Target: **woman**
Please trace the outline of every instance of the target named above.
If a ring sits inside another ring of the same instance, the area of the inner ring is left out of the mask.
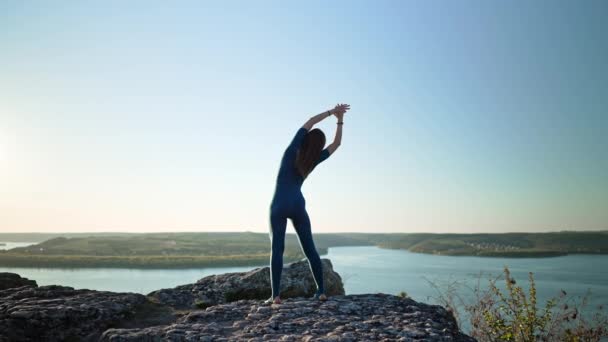
[[[283,155],[277,178],[276,187],[270,208],[270,230],[271,250],[270,265],[272,296],[265,303],[280,304],[280,282],[283,265],[284,244],[287,219],[290,218],[295,229],[302,249],[308,260],[317,288],[314,299],[327,300],[324,290],[322,264],[313,241],[309,217],[305,208],[305,200],[301,192],[303,182],[315,167],[330,156],[341,145],[343,118],[345,112],[351,108],[346,104],[338,104],[332,109],[311,117],[296,133]],[[337,125],[334,141],[324,149],[326,139],[324,133],[319,129],[312,129],[313,125],[334,114],[337,119]]]

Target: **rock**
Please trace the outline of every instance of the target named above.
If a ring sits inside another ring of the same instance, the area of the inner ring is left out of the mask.
[[[0,342],[17,341],[212,341],[428,341],[475,341],[460,331],[452,314],[440,306],[424,304],[408,298],[379,293],[371,294],[345,295],[340,276],[334,272],[329,260],[323,259],[329,298],[324,302],[310,298],[315,288],[307,261],[287,265],[284,272],[283,304],[264,304],[264,300],[270,296],[269,268],[258,268],[249,272],[228,274],[206,277],[193,284],[153,292],[147,297],[139,294],[89,290],[55,285],[42,286],[26,285],[0,290]],[[202,298],[208,301],[206,307],[175,310],[175,307],[189,307]],[[33,282],[13,274],[5,279],[20,279],[25,282]]]
[[[130,317],[135,307],[145,302],[147,298],[141,294],[129,293],[119,293],[82,289],[76,290],[71,287],[53,285],[37,287],[35,284],[0,290],[0,341],[61,341],[65,340],[90,341],[96,341],[103,331]]]
[[[22,278],[19,274],[13,273],[4,272],[0,272],[0,290],[3,290],[11,288],[15,288],[23,286],[32,286],[36,287],[37,285],[36,281],[27,279],[28,278]]]
[[[171,289],[163,289],[151,292],[147,295],[160,303],[176,308],[199,308],[203,309],[209,306],[244,299],[266,299],[271,296],[270,277],[269,267],[255,268],[248,272],[238,272],[207,276],[199,280],[194,284],[181,285]],[[313,295],[316,290],[316,286],[307,259],[299,261],[284,266],[281,279],[281,298],[300,297],[308,297]],[[334,271],[330,260],[322,258],[325,291],[329,295],[344,295],[344,288],[340,275]]]
[[[411,299],[379,293],[366,295],[343,295],[331,296],[324,302],[302,297],[294,297],[284,300],[282,305],[266,305],[260,300],[240,300],[226,304],[220,304],[192,312],[180,318],[173,324],[169,325],[149,327],[145,329],[108,329],[101,337],[100,341],[141,341],[188,340],[267,341],[370,341],[381,340],[392,341],[399,340],[410,341],[414,340],[427,341],[476,341],[460,332],[452,315],[439,306],[418,303]],[[425,324],[431,322],[430,327]]]

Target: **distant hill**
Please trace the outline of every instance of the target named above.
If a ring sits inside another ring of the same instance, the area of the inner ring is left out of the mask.
[[[52,234],[32,235],[28,241],[26,233],[0,234],[0,241],[15,241],[11,237],[32,242],[41,236],[51,238],[34,245],[0,252],[0,266],[39,267],[121,267],[144,268],[176,268],[260,265],[268,263],[270,246],[269,234],[264,233],[242,232],[181,232],[177,233],[92,233]],[[419,253],[460,256],[464,255],[496,257],[549,257],[576,253],[595,254],[608,254],[608,231],[584,232],[566,232],[546,233],[465,234],[395,233],[339,233],[315,234],[315,244],[320,254],[326,254],[329,247],[346,246],[378,246],[384,248],[403,249]],[[289,262],[304,258],[296,234],[287,234],[284,261]]]
[[[565,231],[564,232],[534,233],[473,234],[406,234],[398,238],[382,242],[378,245],[388,248],[406,249],[413,252],[447,255],[497,256],[504,257],[537,257],[562,255],[579,253],[590,254],[608,254],[608,231],[580,232]]]
[[[62,237],[70,238],[73,237],[90,237],[113,236],[126,236],[141,235],[141,233],[132,233],[110,232],[90,233],[92,232],[74,233],[37,233],[39,232],[31,233],[4,233],[0,232],[0,242],[42,242],[53,238]]]
[[[270,239],[268,234],[247,232],[214,232],[192,233],[176,233],[115,234],[107,233],[98,235],[94,234],[78,235],[70,237],[55,236],[47,240],[31,246],[15,248],[8,251],[0,251],[0,266],[41,267],[125,267],[144,268],[197,267],[263,265],[269,262]],[[315,238],[316,246],[320,254],[325,254],[330,246],[372,245],[363,239],[342,234],[320,234]],[[284,261],[289,262],[304,258],[296,234],[287,234]],[[9,240],[0,233],[0,240]],[[17,236],[24,241],[28,239],[24,236]]]

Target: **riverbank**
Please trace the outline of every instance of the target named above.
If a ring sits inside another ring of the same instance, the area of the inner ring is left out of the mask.
[[[183,269],[219,267],[255,266],[268,263],[270,254],[250,255],[215,256],[187,256],[99,256],[73,255],[29,255],[9,253],[0,253],[0,266],[5,267],[57,268],[115,268],[138,269]],[[287,255],[283,257],[285,262],[290,262],[302,259],[299,256]]]
[[[57,236],[34,245],[13,248],[9,250],[0,250],[0,266],[9,267],[108,268],[134,268],[151,269],[250,266],[266,263],[270,257],[270,242],[268,234],[248,232],[209,233],[193,233],[99,234],[77,234],[69,238]],[[376,246],[389,249],[401,249],[416,253],[451,256],[466,256],[512,258],[535,258],[556,257],[574,254],[608,254],[608,231],[590,232],[520,233],[491,234],[363,233],[343,233],[315,234],[314,239],[319,254],[326,254],[329,247],[356,246]],[[293,234],[286,234],[284,260],[290,262],[304,258],[297,237]],[[24,239],[29,234],[0,234],[0,241],[5,242],[7,238]],[[40,237],[34,233],[28,236],[33,241]]]

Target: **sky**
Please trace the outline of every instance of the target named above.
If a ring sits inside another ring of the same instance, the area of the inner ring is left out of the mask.
[[[608,1],[208,1],[11,1],[0,1],[0,232],[203,231],[269,231],[269,208],[282,153],[299,127],[312,116],[343,102],[352,105],[345,118],[342,146],[308,177],[302,188],[314,232],[523,232],[608,229],[608,18]],[[336,125],[334,116],[318,124],[331,143]]]

